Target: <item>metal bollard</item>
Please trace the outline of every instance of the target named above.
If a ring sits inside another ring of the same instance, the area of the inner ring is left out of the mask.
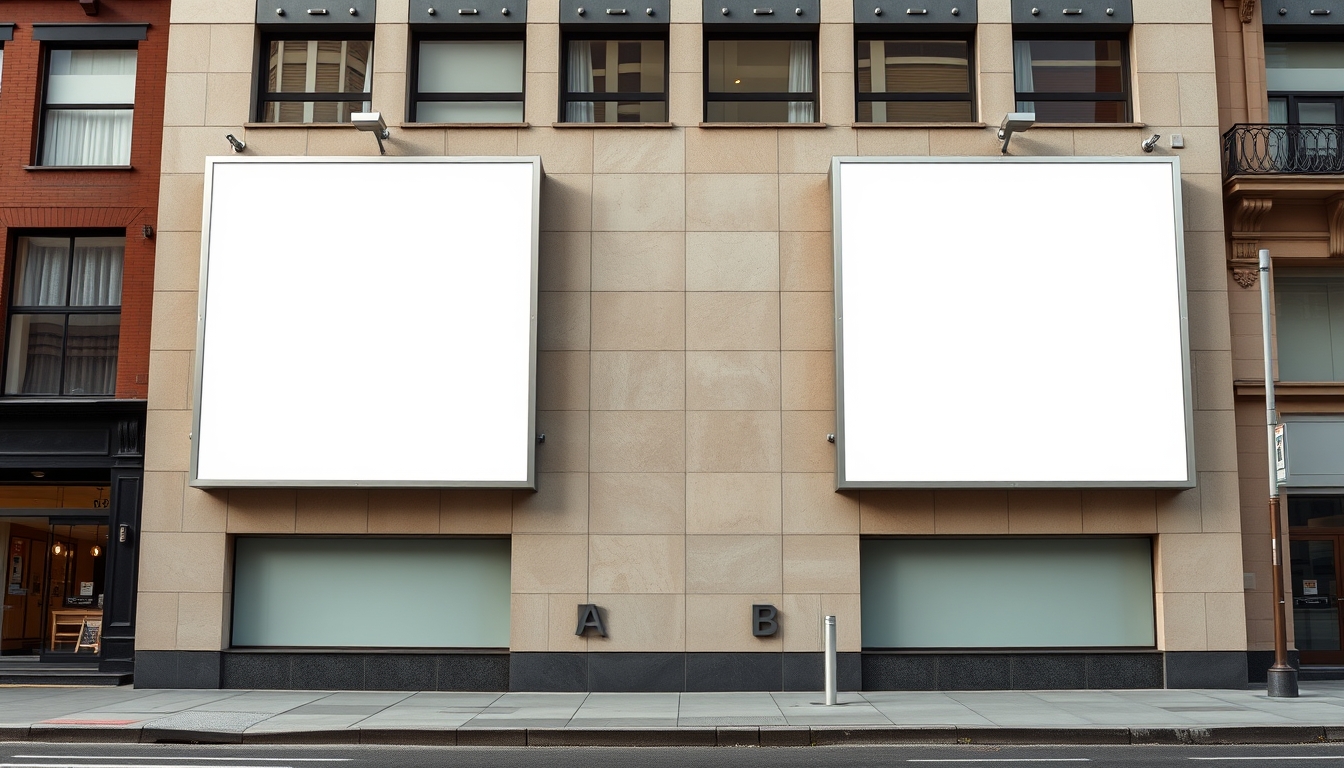
[[[829,706],[838,704],[837,683],[836,616],[825,616],[823,626],[824,660],[825,704]]]

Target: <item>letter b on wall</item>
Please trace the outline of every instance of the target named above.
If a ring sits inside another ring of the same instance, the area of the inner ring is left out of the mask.
[[[778,630],[778,612],[775,606],[771,605],[755,604],[752,608],[752,634],[757,637],[767,637],[775,635]]]

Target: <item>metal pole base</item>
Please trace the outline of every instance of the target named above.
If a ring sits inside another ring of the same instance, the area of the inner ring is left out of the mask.
[[[1267,671],[1268,696],[1278,698],[1295,698],[1299,696],[1298,677],[1298,671],[1290,666],[1288,667],[1272,667]]]

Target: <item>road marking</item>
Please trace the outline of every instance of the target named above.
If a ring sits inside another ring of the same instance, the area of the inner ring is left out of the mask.
[[[205,768],[202,766],[184,765],[180,763],[170,764],[136,763],[75,763],[46,762],[42,763],[0,763],[0,768]],[[267,764],[267,765],[239,766],[235,768],[290,768],[290,766]]]
[[[258,761],[309,762],[350,762],[353,758],[311,758],[289,757],[182,757],[158,756],[117,756],[113,755],[105,756],[31,755],[18,754],[12,757],[16,759],[73,760],[160,760],[183,761],[231,761],[235,762]]]
[[[1090,762],[1089,758],[964,758],[960,759],[908,759],[907,762],[918,763],[1007,763],[1028,762],[1033,763],[1056,762]]]
[[[1215,761],[1224,760],[1344,760],[1344,756],[1231,756],[1225,757],[1192,757],[1186,758],[1192,760]]]

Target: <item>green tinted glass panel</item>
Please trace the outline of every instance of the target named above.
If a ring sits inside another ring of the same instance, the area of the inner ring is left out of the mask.
[[[243,537],[236,541],[233,624],[234,646],[492,648],[509,646],[510,576],[510,541],[501,539],[301,538]]]
[[[990,540],[966,539],[865,540],[861,544],[862,635],[864,648],[1040,648],[1063,647],[1152,647],[1155,643],[1153,588],[1150,539],[1007,538]]]

